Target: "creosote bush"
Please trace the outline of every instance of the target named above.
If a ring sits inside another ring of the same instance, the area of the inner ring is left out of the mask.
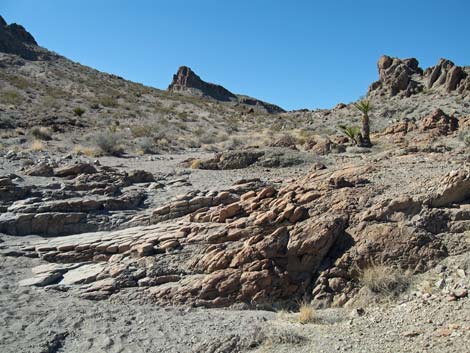
[[[118,133],[110,131],[106,131],[101,133],[96,134],[93,138],[94,143],[101,153],[102,155],[121,156],[124,152],[121,144],[122,136]]]
[[[144,137],[137,143],[138,145],[139,150],[144,154],[152,154],[156,153],[156,144],[153,138],[148,137]]]

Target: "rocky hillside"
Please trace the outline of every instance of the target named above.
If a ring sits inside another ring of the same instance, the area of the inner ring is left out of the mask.
[[[0,233],[0,352],[164,351],[169,352],[309,352],[314,351],[337,352],[457,352],[470,345],[470,328],[468,324],[470,280],[470,118],[469,69],[442,59],[435,67],[423,70],[416,59],[379,58],[379,81],[372,84],[367,95],[374,106],[370,114],[373,130],[371,148],[358,147],[350,137],[339,134],[338,125],[359,125],[359,114],[353,104],[339,104],[331,110],[282,111],[279,107],[232,93],[221,86],[205,82],[187,67],[180,68],[168,90],[155,89],[80,65],[40,47],[21,26],[0,22]]]
[[[169,90],[161,90],[134,83],[117,76],[103,73],[71,61],[36,45],[34,38],[20,25],[1,23],[0,41],[0,126],[2,137],[0,148],[7,150],[20,148],[27,149],[37,140],[32,127],[44,129],[51,138],[41,141],[50,149],[86,152],[92,154],[125,152],[130,154],[141,153],[146,154],[204,149],[210,151],[221,151],[243,147],[270,146],[287,137],[299,150],[309,150],[312,145],[325,143],[335,145],[338,140],[338,125],[358,125],[360,116],[352,104],[339,104],[333,109],[304,110],[285,112],[277,106],[248,97],[235,94],[218,85],[205,82],[187,67],[180,68],[170,84]],[[468,93],[468,68],[456,66],[444,59],[436,67],[422,70],[415,59],[402,60],[383,56],[378,63],[379,81],[371,85],[368,95],[374,106],[371,116],[372,131],[380,132],[393,122],[404,120],[418,121],[438,108],[458,118],[470,114],[470,99]],[[100,142],[113,141],[116,146],[103,152]]]

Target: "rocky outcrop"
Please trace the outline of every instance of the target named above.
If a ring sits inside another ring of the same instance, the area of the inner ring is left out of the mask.
[[[61,182],[39,187],[23,185],[18,177],[8,177],[0,178],[0,233],[20,236],[32,234],[47,236],[59,236],[101,230],[115,229],[127,222],[132,221],[148,196],[144,188],[140,188],[134,184],[147,183],[154,181],[153,175],[145,171],[119,172],[113,168],[103,167],[98,170],[95,166],[85,163],[80,163],[63,166],[55,169],[43,162],[26,171],[28,175],[45,177],[53,175],[62,178]],[[149,216],[141,221],[148,223]]]
[[[422,75],[423,71],[419,66],[419,62],[414,58],[406,59],[393,58],[385,55],[378,60],[379,81],[374,82],[369,89],[369,94],[376,93],[380,95],[390,94],[388,95],[393,96],[400,94],[405,96],[409,96],[421,91],[423,89],[423,85],[416,79]]]
[[[178,69],[177,73],[173,76],[173,80],[167,89],[172,92],[188,92],[213,98],[219,101],[232,101],[238,99],[235,95],[223,87],[212,83],[208,83],[204,81],[187,66],[183,66]]]
[[[214,157],[202,160],[191,159],[181,164],[184,166],[191,166],[206,170],[220,170],[243,169],[252,166],[260,166],[270,168],[279,168],[288,167],[304,163],[304,156],[293,153],[284,147],[278,149],[268,150],[251,149],[245,150],[237,150],[219,153],[215,154]]]
[[[360,287],[357,272],[373,263],[394,266],[414,272],[422,272],[447,255],[449,250],[443,242],[445,233],[459,234],[470,228],[470,212],[464,203],[470,196],[469,174],[466,167],[430,182],[425,195],[411,197],[407,194],[371,203],[385,190],[367,179],[374,176],[374,164],[344,165],[336,170],[319,170],[310,172],[306,177],[278,188],[254,180],[237,183],[229,190],[196,195],[188,194],[153,211],[152,225],[112,231],[80,234],[39,241],[16,251],[16,255],[38,256],[57,265],[34,271],[35,277],[26,281],[27,285],[57,285],[76,288],[82,297],[89,299],[104,299],[124,288],[138,287],[145,298],[161,304],[182,304],[209,307],[227,306],[238,303],[256,306],[295,300],[310,295],[318,306],[343,305],[354,297]],[[101,173],[86,175],[89,179]]]
[[[431,132],[436,135],[447,135],[452,133],[458,129],[459,125],[459,120],[452,116],[447,115],[440,109],[436,109],[435,111],[422,119],[420,127],[422,131],[426,131]]]
[[[452,61],[445,59],[440,59],[437,65],[429,68],[424,71],[419,67],[419,63],[415,58],[405,59],[394,58],[384,55],[378,61],[379,80],[373,83],[369,88],[368,96],[383,96],[385,95],[394,96],[398,95],[408,97],[414,94],[422,92],[425,88],[439,91],[443,91],[447,93],[456,92],[467,95],[470,91],[470,68],[455,65]]]
[[[168,88],[168,91],[210,98],[223,102],[232,102],[248,106],[252,108],[264,110],[269,113],[277,113],[284,112],[283,108],[249,97],[236,95],[219,85],[203,81],[202,79],[187,66],[181,66],[178,70]]]
[[[470,70],[456,65],[452,61],[445,59],[440,59],[437,65],[426,70],[424,74],[426,82],[427,88],[441,89],[447,92],[457,91],[463,93],[469,89],[470,85]]]
[[[0,52],[8,53],[17,55],[27,60],[37,60],[38,56],[37,52],[34,50],[37,45],[35,40],[30,33],[25,30],[22,26],[17,24],[13,24],[7,25],[6,21],[0,16]]]

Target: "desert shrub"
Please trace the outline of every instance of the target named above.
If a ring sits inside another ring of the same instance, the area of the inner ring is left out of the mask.
[[[23,90],[31,86],[32,84],[33,83],[24,78],[20,76],[12,75],[7,78],[10,84],[11,84],[17,88]]]
[[[0,115],[0,129],[14,129],[16,126],[15,120],[10,117],[2,115],[1,117]]]
[[[257,337],[257,345],[269,351],[275,351],[272,349],[280,347],[278,345],[292,345],[294,346],[301,345],[308,341],[307,337],[300,335],[295,329],[290,327],[278,326],[271,325],[264,328],[258,332]],[[295,347],[294,349],[291,351],[295,351]]]
[[[11,90],[2,90],[0,93],[0,103],[11,105],[18,105],[20,104],[22,100],[21,96],[17,91]]]
[[[408,275],[401,271],[384,265],[377,265],[373,264],[362,270],[360,274],[360,279],[361,283],[374,293],[390,296],[395,296],[405,291],[410,286],[410,279]]]
[[[90,157],[96,157],[98,154],[97,150],[95,148],[91,147],[87,147],[79,145],[78,145],[74,147],[73,152],[74,153],[77,155],[84,155]]]
[[[102,97],[100,101],[100,104],[105,107],[116,107],[118,106],[118,102],[116,98],[112,96],[104,96],[106,97]]]
[[[199,169],[202,162],[202,160],[198,159],[194,159],[191,163],[191,169]]]
[[[299,322],[303,324],[312,323],[315,321],[315,310],[311,304],[307,300],[303,300],[299,305],[299,317],[298,315]]]
[[[359,127],[357,126],[338,125],[338,128],[342,134],[348,138],[354,145],[358,144],[358,139],[361,131]]]
[[[34,140],[31,144],[30,146],[30,150],[33,151],[38,152],[43,151],[45,150],[45,146],[44,143],[38,140]]]
[[[141,152],[145,154],[152,154],[156,153],[156,145],[154,141],[154,139],[146,137],[138,141],[138,147]]]
[[[73,112],[76,116],[81,117],[85,112],[85,110],[84,109],[80,107],[77,107],[73,109]]]
[[[93,136],[93,141],[95,145],[101,153],[101,154],[105,155],[118,156],[122,155],[124,151],[121,144],[122,142],[122,136],[118,133],[109,130],[104,132],[98,133]]]
[[[133,136],[137,138],[142,137],[147,137],[151,136],[153,132],[153,128],[151,126],[147,125],[132,125],[134,126],[130,126],[130,130]]]
[[[52,139],[51,135],[51,131],[48,128],[44,127],[35,127],[31,129],[31,135],[35,137],[35,138],[39,140],[43,140],[48,141]]]
[[[278,138],[270,143],[271,148],[272,147],[282,147],[291,148],[296,146],[297,142],[298,142],[296,138],[290,134],[286,133],[284,134],[283,134]]]
[[[99,103],[94,102],[96,103],[91,103],[90,106],[91,109],[96,110],[100,108],[100,107]]]

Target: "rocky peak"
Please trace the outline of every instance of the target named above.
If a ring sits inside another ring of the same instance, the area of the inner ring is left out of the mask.
[[[8,25],[6,21],[0,16],[0,52],[8,53],[17,55],[27,60],[37,60],[38,56],[34,48],[37,44],[33,36],[22,26],[15,23]]]
[[[436,66],[426,69],[425,76],[427,79],[427,88],[442,88],[447,92],[451,92],[457,90],[461,93],[466,90],[469,90],[470,87],[469,72],[466,72],[464,68],[456,65],[452,61],[441,58]]]
[[[222,86],[203,81],[196,73],[186,66],[181,66],[173,77],[173,82],[169,85],[168,90],[174,92],[185,92],[208,97],[221,101],[227,101],[236,100],[236,96]]]
[[[436,90],[442,90],[448,93],[455,91],[462,94],[470,94],[470,68],[458,66],[448,59],[440,59],[436,65],[423,71],[419,66],[419,62],[414,58],[404,59],[394,58],[384,55],[378,61],[379,80],[373,83],[369,88],[368,94],[372,96],[383,96],[385,95],[394,96],[398,95],[408,97],[414,94],[421,92],[424,88]]]
[[[231,102],[245,106],[247,106],[249,112],[255,109],[271,113],[277,113],[284,112],[283,109],[275,105],[250,97],[234,94],[222,86],[212,83],[205,82],[190,68],[186,66],[181,66],[173,77],[172,81],[168,88],[168,91],[210,98],[224,102]]]
[[[423,86],[412,76],[421,76],[424,72],[419,66],[418,60],[414,58],[404,59],[394,58],[384,55],[378,60],[379,81],[374,82],[369,89],[369,93],[378,93],[379,95],[383,95],[387,93],[391,96],[402,94],[406,96],[409,96],[422,90]]]

